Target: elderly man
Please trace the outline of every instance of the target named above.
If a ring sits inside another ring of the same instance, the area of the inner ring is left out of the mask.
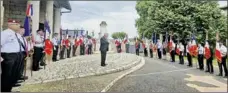
[[[1,31],[1,56],[3,60],[1,63],[1,71],[2,69],[1,78],[1,92],[11,92],[11,90],[14,84],[14,81],[16,77],[17,73],[15,73],[17,69],[16,68],[16,63],[19,63],[21,58],[20,59],[21,45],[19,42],[19,37],[17,33],[16,32],[20,29],[20,25],[18,21],[14,20],[8,20],[8,29]]]
[[[107,39],[108,38],[108,34],[106,32],[104,35],[100,40],[100,44],[101,58],[101,66],[103,66],[103,67],[107,65],[106,63],[105,65],[106,55],[106,54],[109,49],[108,50],[109,44],[109,43]]]

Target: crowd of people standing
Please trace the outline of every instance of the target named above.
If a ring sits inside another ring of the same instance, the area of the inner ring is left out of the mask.
[[[94,47],[97,41],[93,38],[85,36],[73,37],[73,38],[69,35],[61,35],[65,38],[60,39],[58,33],[54,33],[52,39],[47,37],[50,36],[43,30],[45,29],[38,29],[35,35],[24,36],[25,32],[25,30],[23,26],[21,26],[19,21],[11,19],[9,19],[7,24],[8,26],[7,30],[1,31],[1,86],[1,92],[11,92],[13,86],[14,87],[21,86],[20,83],[29,78],[26,75],[26,65],[29,58],[31,58],[32,65],[31,68],[32,71],[38,71],[43,68],[39,66],[44,66],[62,59],[73,57],[75,57],[77,53],[76,53],[78,46],[80,49],[80,55],[87,55],[85,54],[91,55],[93,52],[92,47]],[[59,55],[60,53],[59,58],[58,57],[58,53]]]

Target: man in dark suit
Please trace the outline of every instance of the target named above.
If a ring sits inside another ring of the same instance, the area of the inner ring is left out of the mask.
[[[108,64],[105,64],[106,56],[106,54],[109,49],[108,50],[109,44],[109,42],[107,40],[108,35],[106,32],[104,35],[100,40],[100,44],[101,58],[101,66],[105,66]]]

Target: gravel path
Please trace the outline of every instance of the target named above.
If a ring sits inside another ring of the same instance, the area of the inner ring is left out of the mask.
[[[138,57],[132,54],[128,54],[123,53],[119,54],[108,54],[106,63],[109,64],[105,67],[101,67],[100,64],[100,54],[89,55],[76,57],[68,59],[58,61],[46,66],[46,68],[36,72],[33,72],[33,76],[28,79],[24,84],[28,84],[41,83],[54,81],[59,80],[74,78],[81,77],[89,76],[94,75],[100,75],[104,74],[111,73],[124,70],[129,68],[135,65],[140,62],[140,57]],[[28,70],[28,75],[30,75],[29,71]]]

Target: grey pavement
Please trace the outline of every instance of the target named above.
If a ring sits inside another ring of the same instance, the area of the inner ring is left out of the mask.
[[[203,71],[201,71],[194,66],[195,67],[187,67],[187,64],[183,65],[178,64],[179,62],[172,63],[168,61],[164,60],[160,60],[156,58],[153,58],[145,57],[145,61],[146,61],[145,65],[140,69],[126,76],[120,80],[115,83],[108,92],[226,92],[227,90],[227,78],[219,77],[215,75],[218,73],[217,67],[215,67],[215,74],[210,74]]]

